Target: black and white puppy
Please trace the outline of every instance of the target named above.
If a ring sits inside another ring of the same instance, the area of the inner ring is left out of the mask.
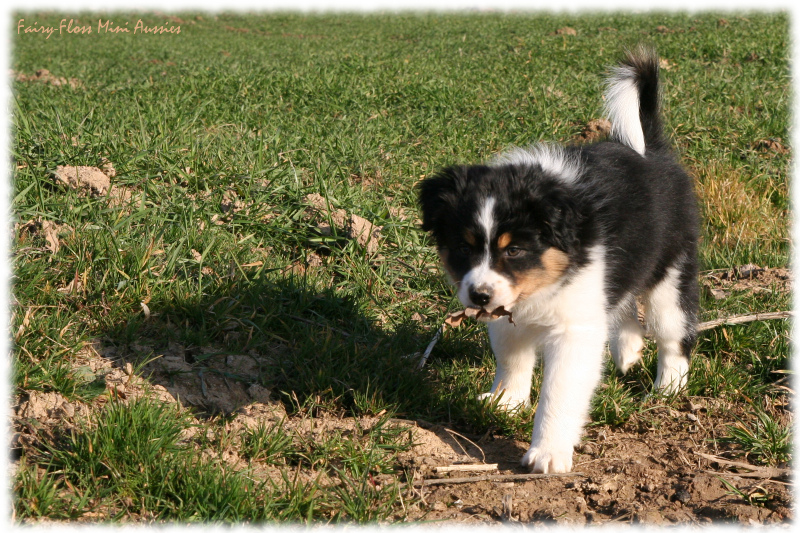
[[[648,328],[658,343],[658,363],[655,390],[671,393],[686,386],[691,351],[696,337],[698,301],[697,271],[698,209],[692,181],[676,159],[663,132],[659,112],[659,62],[654,52],[643,48],[631,53],[613,70],[606,91],[606,111],[612,125],[610,140],[582,146],[535,145],[526,149],[516,148],[485,165],[449,167],[421,183],[419,190],[424,230],[431,231],[444,265],[463,305],[491,311],[501,307],[513,313],[513,322],[484,313],[498,369],[491,390],[480,398],[495,396],[506,409],[529,404],[532,375],[537,351],[543,356],[544,376],[534,422],[531,447],[521,461],[535,472],[566,472],[572,469],[572,455],[588,416],[592,396],[601,378],[606,341],[617,366],[624,373],[641,358],[643,332],[637,319],[636,298],[643,300]]]

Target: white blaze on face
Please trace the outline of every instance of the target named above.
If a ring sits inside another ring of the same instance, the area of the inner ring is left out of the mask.
[[[480,260],[477,266],[473,267],[462,279],[458,292],[458,297],[462,304],[473,308],[476,304],[469,299],[470,288],[484,286],[491,289],[492,297],[490,301],[484,308],[490,312],[500,306],[505,306],[507,310],[514,302],[510,281],[504,276],[492,269],[491,244],[494,237],[495,224],[494,209],[496,200],[492,197],[488,197],[477,213],[477,222],[483,230],[485,238],[484,246]]]

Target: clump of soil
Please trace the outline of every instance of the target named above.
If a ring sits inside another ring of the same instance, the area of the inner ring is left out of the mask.
[[[109,207],[122,207],[128,205],[133,197],[133,192],[130,188],[123,185],[116,185],[112,188],[111,179],[116,177],[117,173],[112,162],[105,158],[101,158],[101,167],[87,166],[59,165],[53,173],[53,181],[60,186],[80,191],[82,193],[98,197],[107,197]]]
[[[579,140],[585,142],[593,142],[607,138],[610,134],[612,126],[611,122],[607,119],[595,119],[586,124],[579,136]]]
[[[71,403],[63,396],[56,392],[46,392],[32,391],[29,395],[27,400],[23,401],[19,406],[17,412],[21,418],[32,419],[39,421],[41,423],[55,423],[63,419],[73,419],[76,414],[79,416],[87,411],[84,405]]]
[[[81,87],[82,83],[77,78],[68,78],[56,76],[50,73],[50,71],[46,69],[39,69],[34,74],[16,73],[15,77],[17,81],[24,82],[35,82],[47,84],[55,86],[64,86],[68,85],[73,89]]]
[[[109,175],[102,169],[90,166],[73,166],[59,165],[54,174],[54,178],[56,182],[71,188],[85,190],[95,195],[103,195],[108,191],[111,185]]]

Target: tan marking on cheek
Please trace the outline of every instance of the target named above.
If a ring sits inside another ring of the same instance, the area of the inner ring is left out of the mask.
[[[475,246],[477,241],[476,240],[475,236],[472,232],[468,231],[465,231],[464,236],[464,240],[470,245],[474,247]]]
[[[541,259],[542,266],[530,270],[518,276],[516,282],[515,289],[517,293],[517,299],[523,299],[548,286],[556,282],[562,275],[569,265],[569,258],[565,253],[555,248],[550,248],[542,254]]]
[[[567,254],[556,248],[551,247],[542,254],[541,261],[546,271],[557,278],[560,277],[569,265],[569,258]]]
[[[499,249],[503,249],[505,248],[511,243],[512,237],[510,233],[506,232],[499,236],[497,240],[497,245]]]

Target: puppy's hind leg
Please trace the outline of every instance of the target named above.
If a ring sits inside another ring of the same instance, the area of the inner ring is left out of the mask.
[[[646,298],[646,314],[649,327],[653,333],[658,346],[658,363],[654,389],[669,394],[685,389],[688,377],[691,353],[696,337],[697,306],[699,298],[694,265],[690,264],[683,268],[671,267],[662,281],[652,289]]]
[[[644,345],[642,328],[638,320],[634,297],[630,297],[627,301],[620,306],[616,326],[609,339],[609,348],[613,359],[620,372],[624,374],[641,359]]]

